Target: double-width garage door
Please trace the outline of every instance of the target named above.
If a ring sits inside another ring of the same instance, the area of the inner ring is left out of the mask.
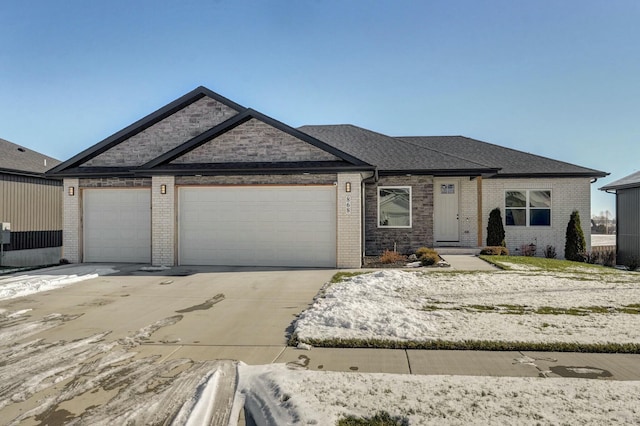
[[[83,258],[85,262],[118,262],[149,263],[151,259],[151,203],[149,189],[84,189],[83,194]]]
[[[183,265],[220,265],[330,267],[336,267],[336,191],[334,186],[232,186],[226,187],[183,187],[179,189],[179,262]]]

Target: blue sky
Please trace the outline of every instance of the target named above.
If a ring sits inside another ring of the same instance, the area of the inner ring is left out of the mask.
[[[83,0],[47,1],[4,0],[0,5],[0,137],[60,159],[65,160],[200,85],[291,125],[350,123],[391,135],[462,135],[612,173],[592,186],[592,213],[615,210],[615,196],[596,191],[601,185],[639,170],[640,114],[640,5],[637,0],[554,0],[518,1],[510,0],[374,1],[346,0],[176,1],[116,0],[97,2]]]

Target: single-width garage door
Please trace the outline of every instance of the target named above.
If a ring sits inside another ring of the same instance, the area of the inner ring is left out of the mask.
[[[151,259],[151,202],[149,189],[84,189],[83,194],[83,250],[85,262],[116,262],[149,263]]]
[[[336,267],[336,192],[334,186],[242,186],[238,187],[184,187],[179,189],[179,262],[184,265],[296,266],[301,267]]]

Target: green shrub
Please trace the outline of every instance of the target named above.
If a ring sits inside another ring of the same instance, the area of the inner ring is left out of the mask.
[[[585,258],[586,244],[580,221],[580,216],[578,211],[574,210],[571,214],[566,230],[565,255],[565,259],[573,261],[584,262]]]
[[[634,256],[628,256],[623,260],[623,265],[627,267],[630,271],[636,271],[640,265],[640,260],[638,257]]]
[[[501,216],[500,209],[495,207],[490,213],[488,221],[487,232],[487,246],[506,246],[505,241],[505,233]]]
[[[508,256],[509,252],[507,248],[502,246],[487,246],[489,247],[484,247],[480,252],[481,255],[488,255],[497,256],[501,255]]]
[[[440,261],[440,257],[436,250],[429,248],[425,247],[421,247],[415,252],[416,256],[423,266],[430,266],[435,264]]]

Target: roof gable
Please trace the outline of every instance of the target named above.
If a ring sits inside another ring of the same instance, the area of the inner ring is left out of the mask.
[[[152,142],[156,157],[162,145],[176,146],[194,136],[195,132],[201,129],[200,118],[210,126],[220,122],[244,110],[244,107],[202,86],[201,86],[130,125],[93,146],[85,150],[54,168],[49,173],[54,174],[84,165],[86,167],[130,167],[143,164],[150,159],[143,153],[134,153],[137,148],[136,143],[146,137],[150,139],[154,136],[159,136],[164,142]],[[124,158],[125,148],[134,149],[133,159]],[[177,137],[170,134],[177,127],[181,128],[177,130]],[[113,149],[112,156],[106,153]],[[118,147],[122,142],[126,145]],[[163,136],[163,131],[169,134]]]
[[[296,163],[304,163],[308,165],[337,167],[342,166],[363,166],[372,167],[361,160],[339,150],[334,147],[256,111],[251,109],[246,110],[144,165],[144,169],[157,171],[166,170],[175,170],[182,166],[205,165],[213,169],[226,169],[222,165],[253,165],[248,168],[254,168],[259,164],[267,164],[279,163],[292,165]]]
[[[336,148],[254,110],[242,107],[204,88],[200,87],[186,95],[68,160],[51,171],[52,176],[120,176],[140,174],[147,175],[165,173],[179,174],[181,170],[188,174],[197,169],[198,173],[237,172],[246,169],[252,173],[258,169],[267,170],[276,162],[278,170],[319,169],[343,169],[373,170],[373,166]]]
[[[273,162],[324,161],[340,161],[341,159],[285,132],[252,117],[247,121],[175,159],[170,163],[175,164],[206,163],[235,163],[268,161]]]
[[[60,164],[59,160],[53,158],[0,138],[0,171],[13,174],[38,175],[42,174],[56,165]]]

